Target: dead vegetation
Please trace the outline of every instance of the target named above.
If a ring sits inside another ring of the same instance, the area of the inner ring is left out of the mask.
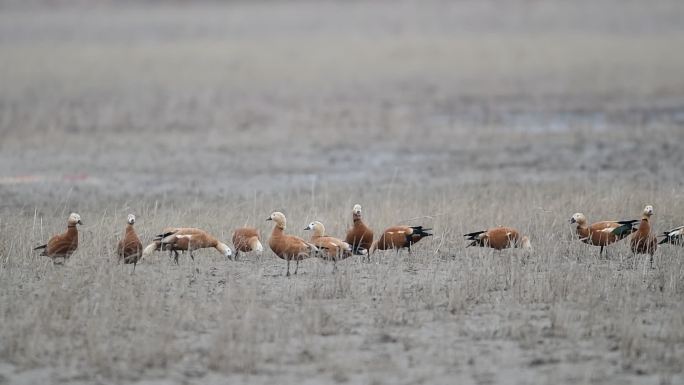
[[[626,240],[609,247],[600,259],[597,248],[578,242],[567,220],[578,210],[593,218],[638,218],[645,204],[655,205],[654,227],[658,232],[683,223],[684,140],[682,55],[681,5],[676,1],[654,4],[602,2],[545,3],[433,2],[392,4],[274,3],[194,4],[183,9],[170,5],[27,8],[19,3],[8,4],[0,15],[0,320],[0,383],[143,383],[161,380],[182,383],[431,383],[579,383],[684,383],[684,248],[664,246],[657,251],[653,270],[644,256],[633,258]],[[136,269],[117,263],[115,248],[128,213],[136,214],[136,230],[145,244],[165,226],[182,225],[202,227],[227,243],[234,227],[253,225],[267,238],[272,226],[263,220],[275,209],[288,215],[288,232],[304,237],[303,226],[320,219],[330,234],[342,238],[351,221],[350,209],[361,202],[366,223],[377,232],[392,224],[427,225],[435,235],[418,243],[411,254],[377,253],[370,264],[354,257],[340,262],[334,275],[331,264],[313,259],[302,262],[298,276],[284,277],[285,263],[268,251],[232,262],[210,250],[198,251],[194,262],[181,255],[179,267],[162,252],[143,260]],[[64,217],[76,210],[84,219],[79,248],[65,266],[55,266],[30,250],[64,227]],[[466,249],[462,234],[497,225],[513,225],[531,238],[533,251]]]

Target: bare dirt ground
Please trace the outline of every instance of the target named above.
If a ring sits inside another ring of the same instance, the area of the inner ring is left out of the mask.
[[[480,2],[381,2],[87,3],[8,2],[0,7],[0,384],[166,384],[272,383],[285,384],[486,384],[511,383],[684,384],[684,248],[661,247],[650,270],[645,257],[632,257],[626,241],[609,248],[607,258],[598,259],[598,249],[577,242],[567,219],[580,210],[591,220],[637,218],[645,204],[654,204],[656,231],[684,224],[684,52],[684,7],[678,1]],[[246,224],[257,226],[266,240],[272,228],[264,219],[275,209],[288,214],[288,232],[307,237],[302,228],[313,219],[323,221],[331,235],[344,235],[353,203],[363,204],[367,223],[377,231],[398,222],[433,226],[435,236],[418,244],[412,254],[379,253],[370,264],[349,258],[332,274],[332,265],[316,260],[304,261],[297,276],[284,278],[285,263],[269,252],[233,262],[208,249],[176,266],[162,253],[144,261],[135,271],[116,263],[114,247],[130,211],[138,215],[137,229],[145,242],[167,225],[202,226],[227,241],[233,228]],[[461,234],[496,225],[513,225],[532,237],[532,252],[466,249]],[[65,217],[75,210],[84,218],[79,249],[65,266],[56,266],[30,249],[64,228]]]

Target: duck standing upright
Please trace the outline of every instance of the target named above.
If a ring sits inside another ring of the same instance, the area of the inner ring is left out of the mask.
[[[117,252],[119,260],[123,260],[124,264],[133,264],[133,273],[135,268],[142,256],[142,244],[134,228],[134,226],[136,219],[135,215],[129,213],[127,220],[127,225],[125,229],[124,236],[118,243]]]
[[[44,249],[40,255],[49,257],[54,261],[58,258],[63,258],[64,262],[70,257],[78,247],[78,234],[77,225],[82,225],[83,223],[79,214],[75,213],[71,213],[67,221],[67,232],[53,236],[48,242],[49,243],[36,247],[34,250]]]
[[[353,217],[353,225],[348,230],[346,236],[345,241],[352,246],[353,253],[358,255],[367,254],[373,242],[373,232],[364,222],[362,218],[362,208],[360,204],[355,204],[352,211]],[[364,254],[363,250],[367,251]]]
[[[296,266],[294,274],[297,274],[299,262],[304,259],[311,257],[319,250],[313,245],[296,236],[285,234],[286,224],[286,218],[284,214],[280,212],[274,212],[265,220],[276,222],[269,240],[269,246],[276,256],[287,261],[287,271],[286,276],[290,276],[290,260],[296,260]]]
[[[596,246],[600,246],[599,256],[603,254],[604,247],[623,239],[627,237],[636,230],[637,226],[638,220],[606,221],[600,221],[588,225],[585,215],[581,213],[574,213],[570,220],[570,224],[577,224],[576,232],[582,242]]]
[[[658,243],[656,235],[651,231],[651,222],[650,218],[654,215],[654,210],[652,205],[646,205],[643,211],[642,217],[637,230],[631,237],[630,244],[631,249],[634,254],[649,254],[650,256],[649,262],[652,268],[653,262],[653,255],[657,249]]]

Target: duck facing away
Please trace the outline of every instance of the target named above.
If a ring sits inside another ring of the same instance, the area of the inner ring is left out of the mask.
[[[123,260],[124,264],[133,264],[133,272],[135,271],[135,267],[142,257],[142,244],[134,228],[134,225],[136,220],[135,215],[129,213],[127,220],[127,224],[125,229],[124,236],[118,243],[117,252],[120,261]]]
[[[623,239],[627,237],[636,230],[637,226],[638,220],[607,221],[601,221],[588,225],[585,215],[581,213],[574,213],[570,220],[570,224],[577,224],[576,232],[582,242],[596,246],[600,246],[599,256],[603,253],[604,247]]]
[[[684,226],[680,226],[675,228],[674,228],[663,233],[664,238],[658,244],[664,244],[668,243],[677,245],[684,246]]]
[[[397,252],[403,248],[407,248],[409,253],[411,253],[411,246],[427,236],[432,236],[431,229],[426,229],[421,226],[393,226],[384,230],[379,239],[372,244],[369,254],[377,250],[395,249]]]
[[[276,222],[269,241],[269,246],[276,256],[287,261],[287,271],[286,276],[290,276],[290,260],[296,261],[296,266],[294,274],[297,274],[299,261],[314,256],[319,250],[313,245],[296,236],[285,234],[286,224],[286,218],[284,214],[280,212],[274,212],[265,220]]]
[[[362,218],[362,208],[360,204],[355,204],[352,211],[353,217],[353,225],[348,230],[346,236],[345,241],[352,246],[353,253],[359,255],[366,254],[372,245],[374,233],[364,222]]]
[[[162,234],[156,236],[152,243],[145,248],[143,252],[143,256],[147,255],[156,250],[168,250],[170,255],[174,253],[174,262],[178,265],[178,251],[188,251],[192,260],[194,260],[193,251],[205,248],[214,248],[227,258],[232,258],[232,250],[224,243],[219,241],[207,231],[197,228],[165,228]]]
[[[232,235],[232,240],[235,251],[235,259],[236,261],[240,252],[249,252],[254,251],[259,256],[261,256],[263,249],[263,245],[261,244],[259,232],[256,228],[248,227],[243,227],[235,230]]]
[[[336,269],[336,262],[349,257],[353,255],[352,246],[348,243],[339,239],[325,235],[325,227],[320,221],[313,221],[303,230],[309,230],[313,231],[311,238],[311,243],[319,249],[319,255],[322,259],[334,261],[335,265],[334,269]]]
[[[531,244],[527,236],[522,236],[520,232],[514,228],[502,226],[480,231],[469,233],[464,235],[470,243],[466,247],[476,246],[494,248],[492,249],[500,250],[508,248],[514,248],[531,249]]]
[[[631,237],[630,244],[631,249],[634,254],[650,254],[650,264],[653,265],[653,256],[657,248],[658,243],[656,235],[651,230],[651,226],[650,219],[654,212],[653,206],[648,205],[643,209],[642,217],[637,230]]]
[[[43,249],[41,256],[46,256],[54,260],[58,258],[63,258],[65,262],[78,247],[78,236],[77,225],[83,225],[80,215],[76,213],[71,213],[67,221],[67,232],[53,236],[48,242],[49,243],[37,247],[33,250]]]

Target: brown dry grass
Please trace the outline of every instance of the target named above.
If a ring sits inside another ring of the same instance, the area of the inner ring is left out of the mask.
[[[334,383],[682,383],[684,366],[684,248],[662,247],[651,271],[644,256],[633,258],[624,242],[610,248],[607,259],[597,259],[598,249],[577,242],[566,219],[579,210],[591,220],[637,217],[646,202],[655,206],[657,231],[682,224],[683,78],[682,32],[680,3],[603,2],[559,3],[354,4],[203,4],[182,8],[161,5],[27,10],[14,3],[0,13],[0,239],[0,382],[17,383]],[[176,266],[162,253],[146,260],[130,275],[130,267],[115,264],[114,247],[130,211],[138,216],[137,228],[145,242],[166,225],[202,226],[226,241],[234,226],[257,225],[266,239],[271,229],[264,219],[274,209],[286,211],[290,232],[308,237],[301,229],[313,219],[322,220],[331,234],[341,236],[349,222],[353,203],[362,203],[368,223],[376,230],[398,223],[426,224],[435,228],[435,237],[419,242],[413,255],[384,253],[369,264],[350,258],[332,275],[331,265],[313,259],[303,263],[298,277],[284,278],[284,263],[269,253],[231,263],[209,249]],[[60,230],[69,211],[78,211],[84,219],[79,250],[65,266],[54,266],[30,249]],[[532,238],[533,252],[464,249],[461,234],[499,224],[516,226]],[[22,175],[36,176],[37,182],[19,183]]]

